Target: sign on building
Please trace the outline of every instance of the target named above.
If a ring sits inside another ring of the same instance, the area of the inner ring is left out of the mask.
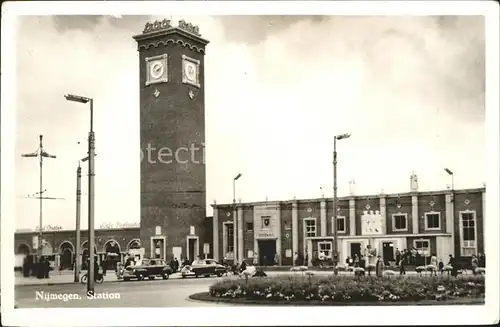
[[[361,217],[362,229],[362,235],[382,235],[383,233],[384,219],[378,210],[374,212],[371,210],[369,211],[364,211]]]

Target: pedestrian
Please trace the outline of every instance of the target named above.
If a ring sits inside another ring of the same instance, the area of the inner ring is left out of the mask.
[[[44,278],[48,279],[49,278],[49,274],[51,266],[50,262],[48,257],[44,259],[46,260],[45,261],[43,266],[44,274]]]
[[[105,258],[102,262],[103,277],[104,276],[106,276],[106,272],[108,268],[108,260],[106,259]]]
[[[28,259],[26,256],[23,260],[23,277],[27,278],[28,276],[29,278],[29,266]]]
[[[438,268],[440,272],[441,275],[443,275],[444,269],[444,264],[441,258],[439,261]]]
[[[401,260],[399,264],[400,268],[400,276],[402,275],[406,275],[405,265],[405,263],[406,265],[405,260]]]
[[[175,257],[174,260],[174,269],[175,267],[174,271],[177,272],[179,269],[180,264],[178,259]]]
[[[450,253],[449,258],[449,266],[450,264],[452,268],[451,272],[451,276],[456,277],[457,277],[458,273],[458,266],[456,261],[454,257]]]
[[[279,263],[279,257],[278,253],[275,253],[274,260],[274,264],[276,267]]]
[[[299,261],[298,263],[299,257],[297,252],[295,252],[293,260],[293,264],[294,266],[299,265]]]
[[[243,260],[240,267],[240,273],[246,270],[247,266],[247,264],[245,260]]]
[[[476,270],[478,267],[478,259],[476,255],[473,255],[472,258],[472,271],[475,276],[476,274]]]
[[[431,258],[430,259],[430,265],[433,266],[433,271],[435,276],[437,276],[437,269],[438,265],[437,258],[436,254],[432,254]]]
[[[384,265],[384,263],[380,255],[377,257],[376,268],[376,276],[378,277],[382,277],[383,273]]]
[[[355,253],[354,258],[354,266],[355,268],[359,267],[360,259],[357,253]]]
[[[401,259],[401,253],[397,247],[395,252],[396,262],[396,266],[399,266],[399,263]]]

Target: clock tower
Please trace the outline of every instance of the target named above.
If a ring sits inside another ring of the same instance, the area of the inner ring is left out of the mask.
[[[138,45],[139,58],[140,118],[141,172],[141,222],[140,232],[141,244],[145,251],[145,256],[151,258],[171,259],[176,256],[179,260],[186,258],[193,260],[199,255],[203,255],[203,243],[210,241],[203,239],[202,229],[206,214],[205,144],[204,65],[204,53],[208,41],[201,37],[198,27],[181,20],[176,27],[167,19],[146,24],[143,33],[134,37]]]

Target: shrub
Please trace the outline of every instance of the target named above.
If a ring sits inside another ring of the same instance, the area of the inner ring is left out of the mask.
[[[485,290],[484,286],[485,280],[484,276],[464,276],[452,279],[437,277],[406,278],[402,277],[389,278],[339,276],[322,277],[311,275],[295,275],[291,276],[279,276],[270,278],[245,280],[241,279],[220,281],[210,287],[209,294],[214,297],[254,299],[263,299],[267,301],[283,300],[290,301],[300,300],[305,301],[312,300],[338,302],[402,301],[416,301],[429,299],[442,301],[460,297],[480,297],[484,295]]]

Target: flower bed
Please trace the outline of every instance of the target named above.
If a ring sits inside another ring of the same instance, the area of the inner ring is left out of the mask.
[[[483,276],[470,276],[458,278],[437,277],[405,278],[346,277],[332,276],[327,278],[316,276],[278,276],[272,278],[241,280],[229,280],[221,281],[211,286],[209,290],[209,295],[214,298],[229,298],[238,299],[293,302],[300,301],[345,302],[385,302],[435,300],[440,301],[461,298],[481,298],[485,293]]]

